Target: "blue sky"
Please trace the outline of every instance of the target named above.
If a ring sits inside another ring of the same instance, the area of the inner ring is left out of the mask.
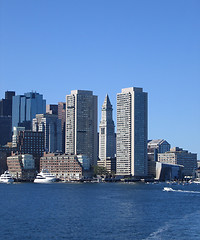
[[[99,119],[101,106],[107,93],[110,97],[114,110],[114,120],[116,120],[116,94],[120,92],[122,88],[131,87],[142,87],[149,95],[149,139],[165,138],[172,146],[178,146],[198,154],[200,160],[200,25],[200,0],[194,0],[100,0],[12,0],[0,0],[0,98],[3,98],[5,90],[15,90],[18,95],[32,90],[43,94],[48,104],[65,100],[65,95],[76,89],[91,90],[98,96],[99,108]]]

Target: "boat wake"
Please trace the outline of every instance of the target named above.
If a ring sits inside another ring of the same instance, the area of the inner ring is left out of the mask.
[[[172,188],[168,187],[164,187],[163,190],[163,191],[170,192],[178,192],[187,193],[191,193],[200,194],[200,191],[194,191],[180,190],[176,190]]]
[[[198,240],[199,238],[199,223],[198,225],[200,218],[200,211],[195,211],[197,212],[190,213],[179,219],[179,224],[177,224],[177,219],[175,220],[171,220],[167,222],[162,226],[155,231],[153,232],[146,238],[143,240],[159,240],[178,239],[182,239],[184,240],[189,239]],[[186,223],[191,223],[187,225]]]

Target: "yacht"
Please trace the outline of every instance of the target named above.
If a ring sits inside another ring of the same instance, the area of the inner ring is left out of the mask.
[[[14,180],[10,174],[9,171],[5,171],[0,177],[0,182],[3,183],[10,183],[14,182]]]
[[[41,169],[43,170],[39,173],[37,175],[34,181],[34,183],[48,183],[55,182],[56,180],[56,176],[52,175],[54,174],[49,173],[47,169]]]

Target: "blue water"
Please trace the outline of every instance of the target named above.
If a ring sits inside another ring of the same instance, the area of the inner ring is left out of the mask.
[[[133,239],[139,240],[144,239],[148,240],[153,239],[157,240],[174,239],[193,239],[191,240],[200,239],[200,192],[200,185],[172,186],[175,189],[183,190],[180,192],[162,192],[164,184],[147,184],[107,183],[96,184],[88,183],[77,184],[61,183],[47,184],[20,183],[16,184],[0,184],[0,239],[10,240],[27,239],[46,239],[50,240],[57,239],[85,240],[92,239],[126,240]]]

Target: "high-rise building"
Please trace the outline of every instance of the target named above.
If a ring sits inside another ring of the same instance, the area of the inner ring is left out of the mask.
[[[94,96],[92,91],[75,90],[70,92],[72,93],[66,96],[66,133],[65,150],[66,154],[85,155],[90,159],[90,165],[97,165],[97,96]]]
[[[15,92],[11,91],[7,91],[6,93],[5,91],[5,99],[1,99],[0,102],[0,145],[4,145],[8,142],[13,141],[11,140],[12,138],[12,97],[15,96]]]
[[[51,114],[58,115],[58,105],[54,104],[50,104],[46,106],[46,113]]]
[[[147,93],[141,88],[130,87],[132,88],[128,88],[122,89],[122,92],[117,94],[117,150],[117,160],[116,169],[118,175],[129,175],[134,177],[138,177],[147,176],[147,120],[147,100]]]
[[[41,114],[46,112],[46,100],[43,100],[43,95],[40,94],[35,92],[28,92],[30,93],[26,93],[23,95],[18,95],[13,97],[12,112],[12,129],[13,127],[17,127],[19,126],[24,127],[28,130],[31,130],[32,123],[32,119],[35,118],[36,114]]]
[[[0,145],[5,145],[7,142],[11,142],[12,140],[12,120],[11,116],[0,116]]]
[[[12,97],[15,96],[15,92],[13,91],[6,91],[5,94],[5,99],[0,100],[0,116],[12,116]]]
[[[65,133],[66,117],[66,103],[62,102],[59,102],[58,105],[58,119],[62,120],[61,121],[62,133],[62,152],[65,153]]]
[[[58,119],[57,115],[47,114],[36,114],[36,118],[33,119],[33,125],[32,127],[33,131],[38,132],[44,132],[45,146],[45,151],[54,153],[55,152],[61,152],[62,150],[62,138],[61,121],[62,120]]]
[[[114,158],[114,157],[116,153],[116,143],[114,127],[114,122],[112,117],[112,113],[113,109],[109,98],[107,94],[104,101],[104,102],[102,106],[102,112],[101,121],[99,127],[99,159],[105,163],[104,166],[105,168],[106,166],[106,158],[111,157],[109,158]]]

